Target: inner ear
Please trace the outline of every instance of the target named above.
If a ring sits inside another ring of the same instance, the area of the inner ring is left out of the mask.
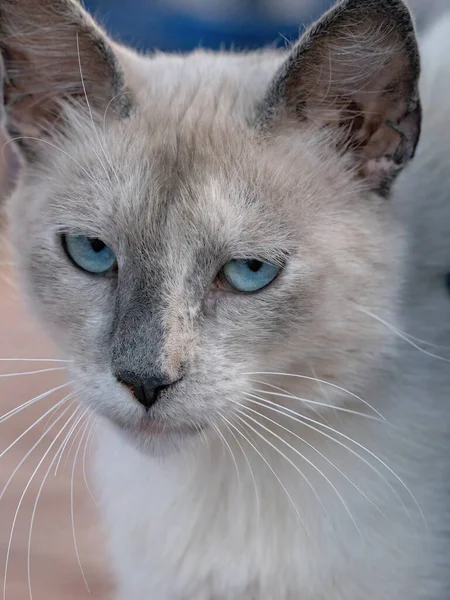
[[[420,133],[421,114],[418,90],[420,63],[414,27],[408,10],[402,0],[344,0],[328,13],[313,27],[302,38],[276,76],[264,102],[262,116],[264,126],[295,127],[302,123],[321,128],[332,128],[335,132],[335,144],[342,151],[351,151],[358,162],[360,175],[371,185],[380,191],[387,190],[400,169],[413,157]]]
[[[92,111],[103,111],[111,100],[119,93],[123,86],[122,73],[107,37],[75,0],[3,0],[0,4],[0,46],[3,64],[4,109],[8,130],[14,134],[25,136],[48,135],[53,126],[57,126],[65,102],[87,104],[87,97]]]

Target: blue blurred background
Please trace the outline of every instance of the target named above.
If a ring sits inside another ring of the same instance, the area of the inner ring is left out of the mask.
[[[105,27],[116,39],[145,51],[157,49],[165,51],[188,51],[199,46],[212,49],[253,49],[269,44],[280,46],[296,39],[303,28],[332,4],[332,0],[85,0],[86,7]]]
[[[270,44],[281,46],[296,39],[303,29],[333,4],[335,0],[85,0],[86,7],[116,39],[143,51],[158,49],[164,51],[188,51],[199,46],[212,49],[234,49],[239,50],[252,49]],[[450,8],[450,0],[409,0],[420,28]]]

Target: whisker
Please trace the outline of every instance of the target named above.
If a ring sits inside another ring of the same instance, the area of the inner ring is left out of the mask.
[[[8,419],[17,414],[26,408],[47,397],[55,392],[68,386],[74,382],[70,381],[65,383],[43,393],[27,401],[18,407],[11,410],[0,417],[0,424],[4,423]]]
[[[397,335],[404,341],[420,352],[430,357],[446,362],[450,362],[450,359],[437,355],[422,348],[417,344],[410,339],[411,336],[408,337],[398,329],[383,319],[372,313],[366,309],[358,306],[357,309],[364,314],[372,318],[383,325]]]
[[[63,417],[69,410],[72,403],[70,401],[69,405],[61,414],[48,428],[40,437],[31,448],[20,461],[17,466],[11,474],[5,485],[0,493],[0,501],[1,501],[15,475],[27,459],[46,436],[53,428]]]
[[[246,417],[259,426],[284,444],[301,458],[317,472],[328,484],[335,493],[339,499],[359,534],[362,538],[362,533],[346,503],[342,496],[334,485],[326,475],[322,472],[320,468],[316,465],[301,452],[273,431],[249,415]],[[292,466],[295,466],[296,470],[301,474],[305,481],[312,491],[326,513],[328,513],[316,490],[309,480],[295,464],[287,457],[281,453]],[[253,410],[237,402],[235,403],[247,410]],[[259,414],[256,410],[252,412]],[[279,451],[274,445],[273,448]]]
[[[105,150],[101,141],[96,127],[94,121],[92,112],[85,85],[82,68],[80,51],[79,42],[79,36],[77,31],[76,37],[78,60],[79,69],[82,86],[84,95],[88,109],[92,126],[101,150],[109,166],[114,174],[116,178],[119,184],[119,179],[117,174]],[[110,179],[109,174],[105,166],[96,152],[92,149],[104,170],[108,178]]]
[[[11,299],[16,298],[19,292],[19,289],[17,285],[12,278],[7,275],[4,273],[0,273],[0,276],[3,282],[7,284],[11,289]],[[3,263],[4,266],[7,263]],[[2,263],[0,263],[1,267]]]
[[[224,415],[223,413],[219,412],[220,415],[223,420],[225,425],[230,433],[233,437],[241,451],[247,464],[252,479],[255,492],[256,503],[257,523],[260,519],[260,500],[256,480],[254,473],[247,455],[242,446],[238,438],[235,434],[231,428],[232,425]]]
[[[70,446],[69,446],[66,454],[66,458],[64,464],[63,470],[65,470],[66,467],[71,454],[71,453],[79,434],[80,434],[81,430],[77,432],[77,434],[72,437],[72,440]]]
[[[7,577],[8,571],[9,559],[13,536],[18,515],[24,498],[36,474],[48,455],[50,451],[70,421],[79,409],[76,409],[69,418],[52,441],[37,465],[25,487],[17,506],[11,527],[5,563],[3,594],[3,600],[6,600]],[[3,490],[0,499],[3,495],[7,486]],[[13,474],[16,472],[16,469]],[[9,483],[10,479],[7,484]]]
[[[106,119],[107,113],[112,103],[119,97],[126,95],[131,95],[131,92],[122,92],[117,94],[108,102],[108,103],[105,110],[103,118],[103,132],[105,132],[106,128]]]
[[[209,423],[216,432],[229,452],[234,464],[237,475],[238,483],[239,489],[241,485],[241,479],[239,470],[237,462],[231,447],[225,437],[220,430],[214,423]]]
[[[262,380],[257,380],[249,379],[250,384],[251,383],[256,383],[272,389],[275,389],[283,393],[289,394],[289,391],[279,386],[274,385],[269,383]],[[323,415],[320,412],[320,411],[313,406],[309,406],[310,410],[315,413],[318,417],[325,420]],[[257,391],[259,390],[255,390],[253,391]]]
[[[308,405],[311,404],[318,406],[335,410],[349,414],[366,418],[380,422],[385,422],[385,419],[381,420],[380,418],[370,415],[342,407],[316,401],[297,396],[293,394],[287,393],[286,394],[282,393],[272,392],[264,390],[254,389],[253,391],[257,393],[261,393],[273,396],[284,398],[297,400],[302,402]]]
[[[60,151],[74,162],[94,184],[96,189],[98,187],[98,183],[88,171],[72,156],[67,152],[58,146],[52,143],[47,140],[31,136],[18,136],[10,139],[2,146],[2,152],[4,152],[4,148],[9,144],[16,141],[23,140],[28,140],[37,141],[49,145],[55,149]]]
[[[211,456],[208,438],[205,432],[202,428],[199,428],[198,430],[200,437],[201,435],[202,440],[208,451],[208,456],[210,463],[211,461]]]
[[[278,448],[273,444],[264,436],[247,423],[247,426],[257,435],[262,439],[269,445],[293,467],[299,474],[311,490],[316,499],[321,506],[325,513],[329,514],[319,495],[311,483],[306,476],[297,465]],[[252,417],[241,411],[238,411],[241,416],[243,415],[254,422],[262,427],[266,431],[287,445],[293,450],[297,453],[297,451],[293,448],[279,436],[267,428]],[[232,402],[237,404],[239,407],[241,404],[232,400]],[[304,456],[300,454],[302,457]]]
[[[67,395],[48,410],[23,432],[4,450],[0,454],[0,459],[10,450],[30,431],[40,422],[48,416],[54,412],[61,406],[69,400],[73,396],[73,392]]]
[[[322,383],[318,382],[318,386],[321,392],[322,397],[326,399],[329,404],[329,390]],[[319,418],[327,424],[330,422],[319,411],[315,411]],[[319,378],[314,368],[311,364],[308,364],[310,370],[311,370],[312,375],[315,379]],[[341,421],[337,411],[334,409],[333,414],[334,419],[341,425]]]
[[[75,529],[74,506],[74,478],[77,460],[82,444],[85,435],[89,425],[91,416],[89,417],[83,430],[81,435],[79,444],[75,453],[71,475],[71,496],[70,500],[71,506],[71,518],[72,532],[75,549],[76,556],[77,560],[82,576],[84,582],[87,590],[90,595],[91,593],[83,568],[79,554],[78,546],[77,542]],[[82,416],[84,417],[89,411],[89,409],[86,409]]]
[[[450,346],[437,344],[428,341],[405,332],[401,330],[396,328],[398,332],[402,334],[410,339],[423,344],[427,346],[439,349],[446,350],[450,351]]]
[[[20,376],[25,375],[31,375],[49,372],[59,371],[62,370],[66,370],[66,368],[64,367],[52,367],[54,368],[49,368],[32,371],[18,372],[12,373],[0,374],[0,378],[4,378]]]
[[[385,513],[368,497],[366,493],[357,486],[346,474],[325,455],[312,444],[291,430],[280,423],[253,409],[243,404],[240,405],[245,408],[245,409],[254,413],[274,424],[296,438],[309,447],[315,452],[331,466],[355,488],[362,496],[372,504],[376,510],[386,517]]]
[[[41,483],[36,496],[34,505],[31,517],[30,524],[28,540],[27,565],[29,599],[32,600],[31,572],[31,548],[32,534],[35,516],[37,509],[38,503],[44,487],[54,463],[56,460],[58,453],[57,451],[50,463]],[[79,409],[73,413],[74,415]]]
[[[312,537],[308,529],[304,520],[300,514],[296,505],[284,484],[283,483],[273,468],[264,456],[258,449],[254,443],[240,430],[234,425],[230,422],[231,427],[233,427],[247,442],[253,449],[266,465],[275,477],[278,482],[286,495],[295,512],[298,519],[306,533],[308,537]],[[244,426],[252,428],[247,423],[244,418],[242,418],[246,416],[243,412],[243,416],[235,415],[236,418],[244,424]]]
[[[58,451],[59,455],[56,466],[54,475],[56,476],[58,472],[61,461],[65,450],[70,439],[80,423],[83,419],[84,413],[79,417],[71,427],[65,438]],[[73,443],[71,447],[72,449]]]
[[[87,452],[88,460],[91,461],[92,457],[92,448],[94,437],[94,436],[95,435],[91,435],[89,442],[89,447]],[[94,434],[94,432],[92,433]]]
[[[272,372],[251,372],[247,373],[243,373],[243,375],[266,375],[283,376],[303,379],[316,382],[333,388],[348,394],[349,395],[362,403],[369,408],[378,415],[381,419],[385,420],[382,414],[361,397],[354,393],[336,384],[320,379],[310,376],[296,374],[292,373]]]
[[[263,398],[258,398],[263,402],[261,403],[248,397],[247,401],[264,406],[289,418],[320,434],[342,447],[357,458],[378,475],[394,494],[407,512],[407,507],[395,488],[391,484],[374,465],[373,465],[349,446],[318,428],[310,424],[313,423],[330,431],[352,443],[369,454],[373,458],[395,477],[411,498],[418,509],[425,524],[426,520],[420,505],[408,487],[398,475],[381,459],[366,447],[360,443],[339,431],[329,426],[319,422],[309,417],[305,416],[285,407],[281,410],[278,404]]]
[[[92,424],[86,440],[83,453],[82,466],[83,477],[86,488],[95,506],[98,507],[98,505],[90,488],[86,472],[86,467],[87,453],[89,445],[95,432],[96,425],[95,420]]]
[[[46,359],[38,358],[0,358],[0,361],[12,362],[16,361],[31,362],[44,362],[48,363],[48,362],[52,363],[56,362],[57,363],[69,363],[73,362],[72,360],[56,359],[50,358]]]

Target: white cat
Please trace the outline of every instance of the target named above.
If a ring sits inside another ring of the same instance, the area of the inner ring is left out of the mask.
[[[425,64],[436,62],[424,82],[424,128],[417,158],[392,188],[398,174],[414,155],[421,125],[418,48],[409,12],[401,0],[343,0],[287,52],[140,56],[110,41],[77,4],[69,0],[0,0],[6,123],[23,156],[23,176],[10,202],[12,233],[24,286],[29,302],[72,362],[71,372],[80,400],[99,417],[95,472],[120,600],[446,600],[450,597],[449,474],[450,299],[445,277],[450,265],[448,210],[448,121],[450,61],[434,49],[450,31],[450,22],[425,44]]]

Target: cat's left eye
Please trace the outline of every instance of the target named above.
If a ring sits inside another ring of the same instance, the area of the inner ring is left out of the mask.
[[[116,264],[116,257],[114,253],[102,240],[82,235],[64,235],[62,239],[64,248],[70,259],[79,267],[85,271],[94,274],[104,274],[110,271]]]
[[[280,266],[254,259],[247,260],[243,259],[233,259],[224,265],[222,272],[223,276],[232,288],[238,291],[247,293],[259,291],[273,282],[281,270]]]

